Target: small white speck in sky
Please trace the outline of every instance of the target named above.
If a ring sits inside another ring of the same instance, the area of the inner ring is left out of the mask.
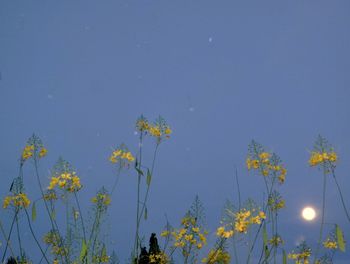
[[[49,100],[53,99],[53,95],[52,94],[48,94],[47,97]]]
[[[210,36],[208,40],[210,44],[213,40],[212,36],[211,38]]]
[[[192,112],[196,111],[195,110],[195,108],[193,107],[189,107],[189,111]]]

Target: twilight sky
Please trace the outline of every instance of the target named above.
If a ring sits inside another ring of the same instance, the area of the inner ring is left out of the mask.
[[[340,157],[337,175],[343,189],[346,202],[350,206],[349,176],[350,166],[350,106],[350,51],[350,1],[340,1],[131,1],[93,0],[59,1],[45,0],[33,1],[1,0],[0,5],[0,155],[1,198],[5,197],[12,178],[17,175],[18,158],[27,139],[33,132],[40,136],[49,150],[49,155],[41,165],[42,180],[48,182],[48,171],[61,155],[75,166],[85,187],[80,194],[83,205],[88,205],[91,198],[101,185],[109,186],[114,182],[115,170],[108,160],[111,149],[124,142],[135,153],[138,145],[134,130],[135,119],[142,113],[152,121],[161,114],[174,129],[171,139],[161,144],[155,170],[148,208],[149,218],[143,225],[142,233],[149,236],[150,232],[160,232],[165,223],[165,214],[175,227],[198,193],[205,207],[208,228],[213,232],[218,225],[222,208],[227,199],[237,199],[234,183],[234,168],[237,167],[243,200],[250,197],[262,201],[264,187],[262,179],[246,170],[245,165],[248,145],[253,138],[279,155],[288,168],[286,183],[280,190],[286,201],[286,209],[280,213],[280,232],[287,242],[286,249],[290,250],[304,237],[312,246],[318,237],[319,219],[309,224],[300,219],[300,210],[306,205],[321,206],[322,175],[317,169],[309,168],[307,162],[316,136],[321,133],[333,144]],[[121,175],[109,214],[109,238],[122,263],[127,259],[133,244],[136,186],[136,175],[132,170]],[[329,177],[327,194],[326,223],[339,223],[350,241],[350,226],[346,219],[333,181]],[[26,188],[33,197],[37,192],[32,166],[25,167]],[[43,232],[48,229],[46,214],[39,215],[35,227]],[[0,219],[7,227],[9,214],[1,210]],[[338,255],[336,263],[344,263],[350,256],[346,254]],[[152,139],[144,144],[151,155],[153,148]],[[27,241],[33,241],[26,231]]]

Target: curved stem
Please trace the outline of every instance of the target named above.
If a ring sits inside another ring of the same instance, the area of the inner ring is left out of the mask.
[[[145,210],[148,197],[150,188],[150,184],[148,184],[147,187],[145,197],[143,203],[142,201],[142,206],[140,214],[138,220],[138,222],[139,224],[141,220],[143,215],[144,211]],[[155,163],[157,152],[159,144],[157,144],[154,152],[152,164],[150,173],[153,177],[153,174]]]
[[[79,200],[78,200],[76,192],[74,192],[74,196],[76,201],[79,213],[82,224],[83,234],[85,244],[86,242],[86,234],[84,222],[82,212],[80,206]]]
[[[14,256],[14,252],[11,245],[10,241],[7,240],[7,236],[2,224],[1,220],[0,223],[0,229],[3,236],[6,241],[6,243],[10,249],[12,256]]]
[[[27,218],[29,227],[32,235],[42,254],[42,255],[48,264],[50,263],[47,258],[45,253],[40,245],[40,244],[35,235],[32,227],[30,219],[26,208],[25,211]]]
[[[18,213],[15,218],[16,225],[17,235],[19,245],[20,253],[21,258],[23,255],[23,251],[21,239],[20,234],[19,226]]]
[[[327,180],[326,176],[327,176],[326,172],[326,168],[324,168],[323,183],[322,201],[322,209],[321,224],[320,228],[319,239],[317,245],[317,247],[315,252],[314,263],[316,263],[317,258],[320,248],[322,241],[323,231],[324,223],[325,207],[326,189],[326,180]]]
[[[344,211],[346,215],[348,221],[350,222],[350,218],[349,213],[346,207],[342,192],[339,184],[338,183],[334,170],[333,166],[331,164],[331,169],[332,175],[337,187],[340,197]]]
[[[11,225],[10,229],[9,234],[6,240],[7,241],[6,244],[4,252],[2,258],[1,262],[3,263],[5,258],[8,246],[10,242],[10,239],[12,232],[15,221],[16,218],[18,213],[18,209],[16,207],[15,215],[11,224]]]
[[[42,185],[40,178],[38,169],[38,165],[37,160],[35,154],[33,158],[34,160],[34,164],[36,176],[39,186],[40,191],[42,196],[47,213],[48,213],[52,228],[55,231],[56,229],[57,233],[58,233],[57,235],[54,231],[56,238],[58,242],[59,240],[60,247],[63,247],[63,243],[57,223],[54,221],[49,209],[47,202],[44,197],[45,197],[43,190]],[[67,264],[69,263],[69,262],[66,255],[65,254],[65,259]],[[62,255],[60,255],[61,259],[61,262],[64,263]]]

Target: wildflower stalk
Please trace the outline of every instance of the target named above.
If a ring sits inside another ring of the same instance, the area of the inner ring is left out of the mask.
[[[82,223],[83,235],[84,241],[86,244],[86,235],[84,221],[82,213],[80,206],[80,204],[77,196],[76,191],[74,191],[74,195],[77,205],[80,217]]]
[[[142,218],[144,211],[145,210],[148,197],[150,188],[150,184],[147,184],[147,187],[145,197],[143,203],[142,201],[142,206],[138,221],[140,225],[140,222]],[[153,177],[153,174],[155,163],[157,152],[159,145],[159,143],[157,143],[155,149],[153,157],[153,159],[150,173]]]
[[[16,214],[15,218],[17,233],[17,237],[19,245],[20,252],[20,256],[23,256],[23,250],[21,240],[19,226],[18,214]]]
[[[141,174],[142,154],[142,147],[143,137],[143,133],[140,133],[139,144],[139,161],[138,168],[137,173],[138,171],[137,190],[137,197],[136,216],[136,230],[135,234],[134,251],[134,257],[137,264],[138,259],[139,239],[139,227],[140,221],[139,223],[140,204],[140,190]]]
[[[14,252],[12,248],[11,244],[9,240],[7,240],[7,236],[5,230],[4,230],[2,222],[0,220],[0,229],[3,236],[6,241],[6,246],[7,244],[10,249],[12,256],[14,256]]]
[[[114,190],[115,190],[118,183],[120,174],[122,169],[122,168],[121,164],[118,169],[118,170],[117,174],[116,179],[111,190],[110,195],[112,196],[113,192],[114,194]]]
[[[37,160],[36,155],[34,155],[33,160],[34,160],[34,164],[36,176],[39,186],[40,191],[44,202],[45,207],[49,217],[51,223],[52,229],[57,231],[57,234],[55,231],[54,233],[57,240],[60,244],[60,247],[63,247],[63,243],[57,223],[54,220],[51,213],[50,212],[47,202],[44,197],[45,197],[43,190],[42,184],[40,178],[38,168],[38,164]],[[66,255],[65,256],[65,260],[67,264],[69,263],[69,262]],[[60,253],[61,260],[64,264],[62,255]]]
[[[337,187],[340,197],[344,211],[346,215],[348,221],[350,222],[350,218],[349,213],[345,204],[342,192],[339,184],[338,183],[335,173],[334,167],[329,161],[332,175]]]
[[[37,238],[36,237],[32,227],[28,212],[27,213],[27,209],[23,209],[25,210],[25,212],[27,219],[29,227],[29,228],[34,239],[40,250],[42,254],[42,255],[46,261],[48,263],[46,264],[50,264],[50,263],[47,258],[45,253],[42,248]]]
[[[13,225],[14,227],[15,220],[19,211],[18,207],[17,209],[16,207],[15,216],[13,218],[10,228],[10,230],[8,236],[6,240],[7,241],[6,244],[2,258],[1,263],[3,263],[5,258],[8,246],[10,242],[10,238],[13,230]]]
[[[322,242],[323,232],[324,224],[325,206],[326,191],[327,173],[325,166],[323,168],[323,183],[322,202],[322,210],[321,221],[319,237],[315,253],[314,259],[314,263],[316,263],[317,258]]]

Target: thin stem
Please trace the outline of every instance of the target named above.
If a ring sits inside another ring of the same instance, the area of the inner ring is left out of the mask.
[[[331,163],[331,169],[332,175],[336,184],[341,200],[344,211],[346,215],[348,221],[350,222],[350,217],[347,209],[345,203],[341,189],[339,184],[338,183],[335,173],[333,165]]]
[[[18,213],[15,218],[17,232],[18,244],[19,242],[20,255],[22,258],[23,254],[23,250],[21,240],[19,226]]]
[[[147,187],[145,196],[144,200],[142,204],[142,207],[138,220],[139,224],[141,220],[143,215],[144,211],[145,210],[148,197],[150,188],[150,184],[148,184]],[[153,177],[153,174],[155,163],[157,152],[159,144],[157,144],[154,152],[152,164],[150,173]]]
[[[133,250],[134,254],[135,261],[137,264],[138,260],[139,238],[139,223],[140,203],[140,190],[141,174],[142,154],[142,148],[143,134],[141,131],[139,141],[139,159],[137,187],[137,196],[136,215],[136,229],[135,233],[134,252]]]
[[[316,263],[317,258],[320,248],[320,247],[322,240],[324,223],[325,207],[326,189],[326,182],[327,178],[326,168],[324,168],[323,183],[322,201],[322,207],[321,224],[320,228],[319,239],[317,245],[316,251],[315,252],[314,263]]]
[[[25,209],[25,211],[27,218],[29,227],[32,235],[42,254],[44,258],[48,264],[50,263],[47,258],[45,253],[42,248],[34,233],[31,223],[28,212],[27,213],[27,209]]]
[[[18,208],[16,208],[15,215],[11,224],[11,225],[10,229],[9,234],[6,240],[7,241],[4,252],[2,258],[1,262],[3,263],[5,258],[8,246],[10,242],[10,239],[12,232],[16,217],[18,213]]]
[[[54,233],[56,237],[57,241],[59,241],[60,245],[60,247],[63,247],[63,243],[57,223],[54,221],[49,209],[47,202],[44,197],[45,197],[43,190],[42,185],[40,178],[38,169],[38,165],[37,160],[35,154],[33,158],[34,160],[34,164],[36,176],[39,186],[40,191],[42,196],[47,213],[48,213],[51,224],[53,230],[54,232],[56,230],[58,234],[55,232]],[[69,262],[67,258],[67,256],[65,256],[66,263],[68,264]],[[62,255],[60,255],[62,263],[64,263]]]
[[[79,200],[78,200],[76,192],[74,190],[74,195],[77,205],[80,217],[82,223],[83,235],[85,244],[86,242],[86,233],[85,228],[84,221],[82,213],[80,206]]]
[[[114,183],[110,193],[110,195],[111,197],[114,192],[118,183],[120,174],[122,169],[122,167],[120,164],[119,166],[115,182]]]
[[[14,256],[14,252],[11,245],[10,241],[7,240],[7,236],[5,230],[4,230],[2,222],[0,220],[0,226],[1,232],[3,236],[6,241],[6,243],[10,249],[12,256]]]

